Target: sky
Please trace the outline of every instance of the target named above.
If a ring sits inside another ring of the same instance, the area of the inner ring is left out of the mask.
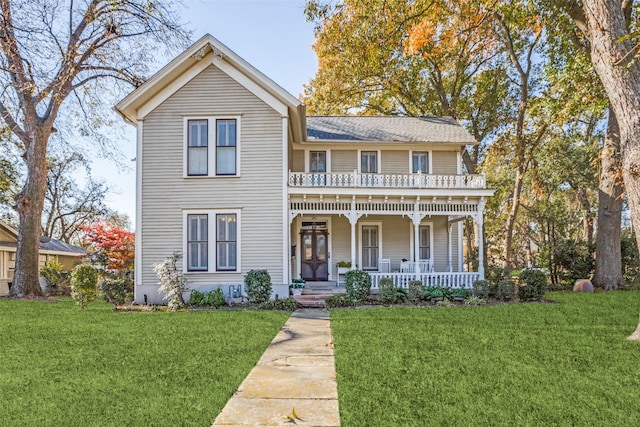
[[[301,93],[304,85],[314,76],[317,68],[317,59],[312,47],[314,41],[313,32],[313,24],[305,21],[304,10],[305,0],[184,0],[185,7],[180,14],[186,28],[193,31],[192,37],[194,41],[209,33],[219,40],[241,57],[296,97]],[[131,163],[131,170],[127,172],[118,172],[111,161],[94,158],[92,173],[94,177],[101,178],[106,181],[112,192],[107,199],[108,206],[120,213],[130,216],[132,228],[135,226],[135,164]],[[128,124],[127,139],[120,145],[126,159],[134,159],[136,154],[135,145],[135,128]],[[172,58],[166,58],[159,61],[160,66],[164,65]]]

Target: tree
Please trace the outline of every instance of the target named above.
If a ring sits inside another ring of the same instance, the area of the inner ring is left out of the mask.
[[[93,223],[81,226],[82,231],[85,233],[82,240],[84,245],[89,248],[93,254],[103,265],[106,269],[119,271],[121,274],[133,268],[135,243],[134,242],[135,236],[133,232],[124,229],[117,224],[99,219]]]
[[[584,0],[582,1],[570,1],[561,3],[589,42],[592,64],[604,87],[617,122],[620,135],[620,149],[622,161],[622,174],[625,190],[629,203],[631,220],[635,229],[640,228],[640,63],[634,59],[637,48],[637,41],[632,30],[637,26],[633,14],[633,6],[635,2],[631,0]],[[640,233],[635,237],[640,247]]]
[[[158,0],[87,0],[83,1],[19,0],[0,0],[0,80],[3,90],[0,100],[0,116],[15,138],[22,144],[26,173],[24,185],[17,198],[17,209],[20,225],[17,247],[17,261],[11,296],[36,295],[41,293],[38,281],[38,250],[42,227],[41,222],[47,183],[47,153],[50,137],[55,131],[64,102],[70,109],[72,101],[80,104],[79,110],[85,113],[111,90],[121,88],[123,83],[138,86],[142,83],[142,77],[157,51],[156,46],[172,47],[185,42],[187,37],[176,22],[173,2]]]
[[[43,234],[52,238],[56,238],[68,243],[79,240],[82,226],[100,217],[106,215],[110,212],[103,202],[108,191],[104,182],[95,181],[89,178],[84,188],[79,187],[72,175],[79,165],[87,164],[85,158],[81,153],[73,152],[62,158],[50,158],[48,164],[47,189],[45,196],[44,218],[45,217]]]

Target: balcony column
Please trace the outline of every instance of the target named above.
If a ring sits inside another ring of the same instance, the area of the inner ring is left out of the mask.
[[[452,266],[452,226],[454,226],[450,223],[448,223],[447,231],[448,243],[448,262],[447,271],[451,272],[453,271]]]

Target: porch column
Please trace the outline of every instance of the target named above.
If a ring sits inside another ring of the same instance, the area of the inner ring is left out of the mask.
[[[484,207],[486,202],[483,196],[478,204],[478,208],[476,216],[476,221],[478,228],[479,232],[478,234],[479,238],[478,251],[478,272],[482,281],[485,277],[484,264],[484,232],[483,221]]]
[[[355,196],[353,196],[351,203],[351,210],[343,215],[350,221],[351,229],[351,268],[355,270],[357,253],[356,250],[356,228],[358,220],[362,214],[360,214],[356,211]]]
[[[419,212],[419,201],[416,201],[415,210],[411,217],[413,223],[414,229],[414,234],[413,253],[414,271],[416,280],[420,280],[420,275],[419,260],[420,256],[419,245],[419,229],[420,223],[423,217]]]
[[[452,273],[452,224],[448,223],[447,233],[448,241],[448,263],[447,270]]]

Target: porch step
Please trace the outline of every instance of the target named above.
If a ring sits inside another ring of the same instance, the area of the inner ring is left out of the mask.
[[[320,308],[324,307],[324,299],[325,299],[333,295],[331,294],[313,294],[311,295],[305,294],[298,296],[294,296],[292,297],[305,308]]]

